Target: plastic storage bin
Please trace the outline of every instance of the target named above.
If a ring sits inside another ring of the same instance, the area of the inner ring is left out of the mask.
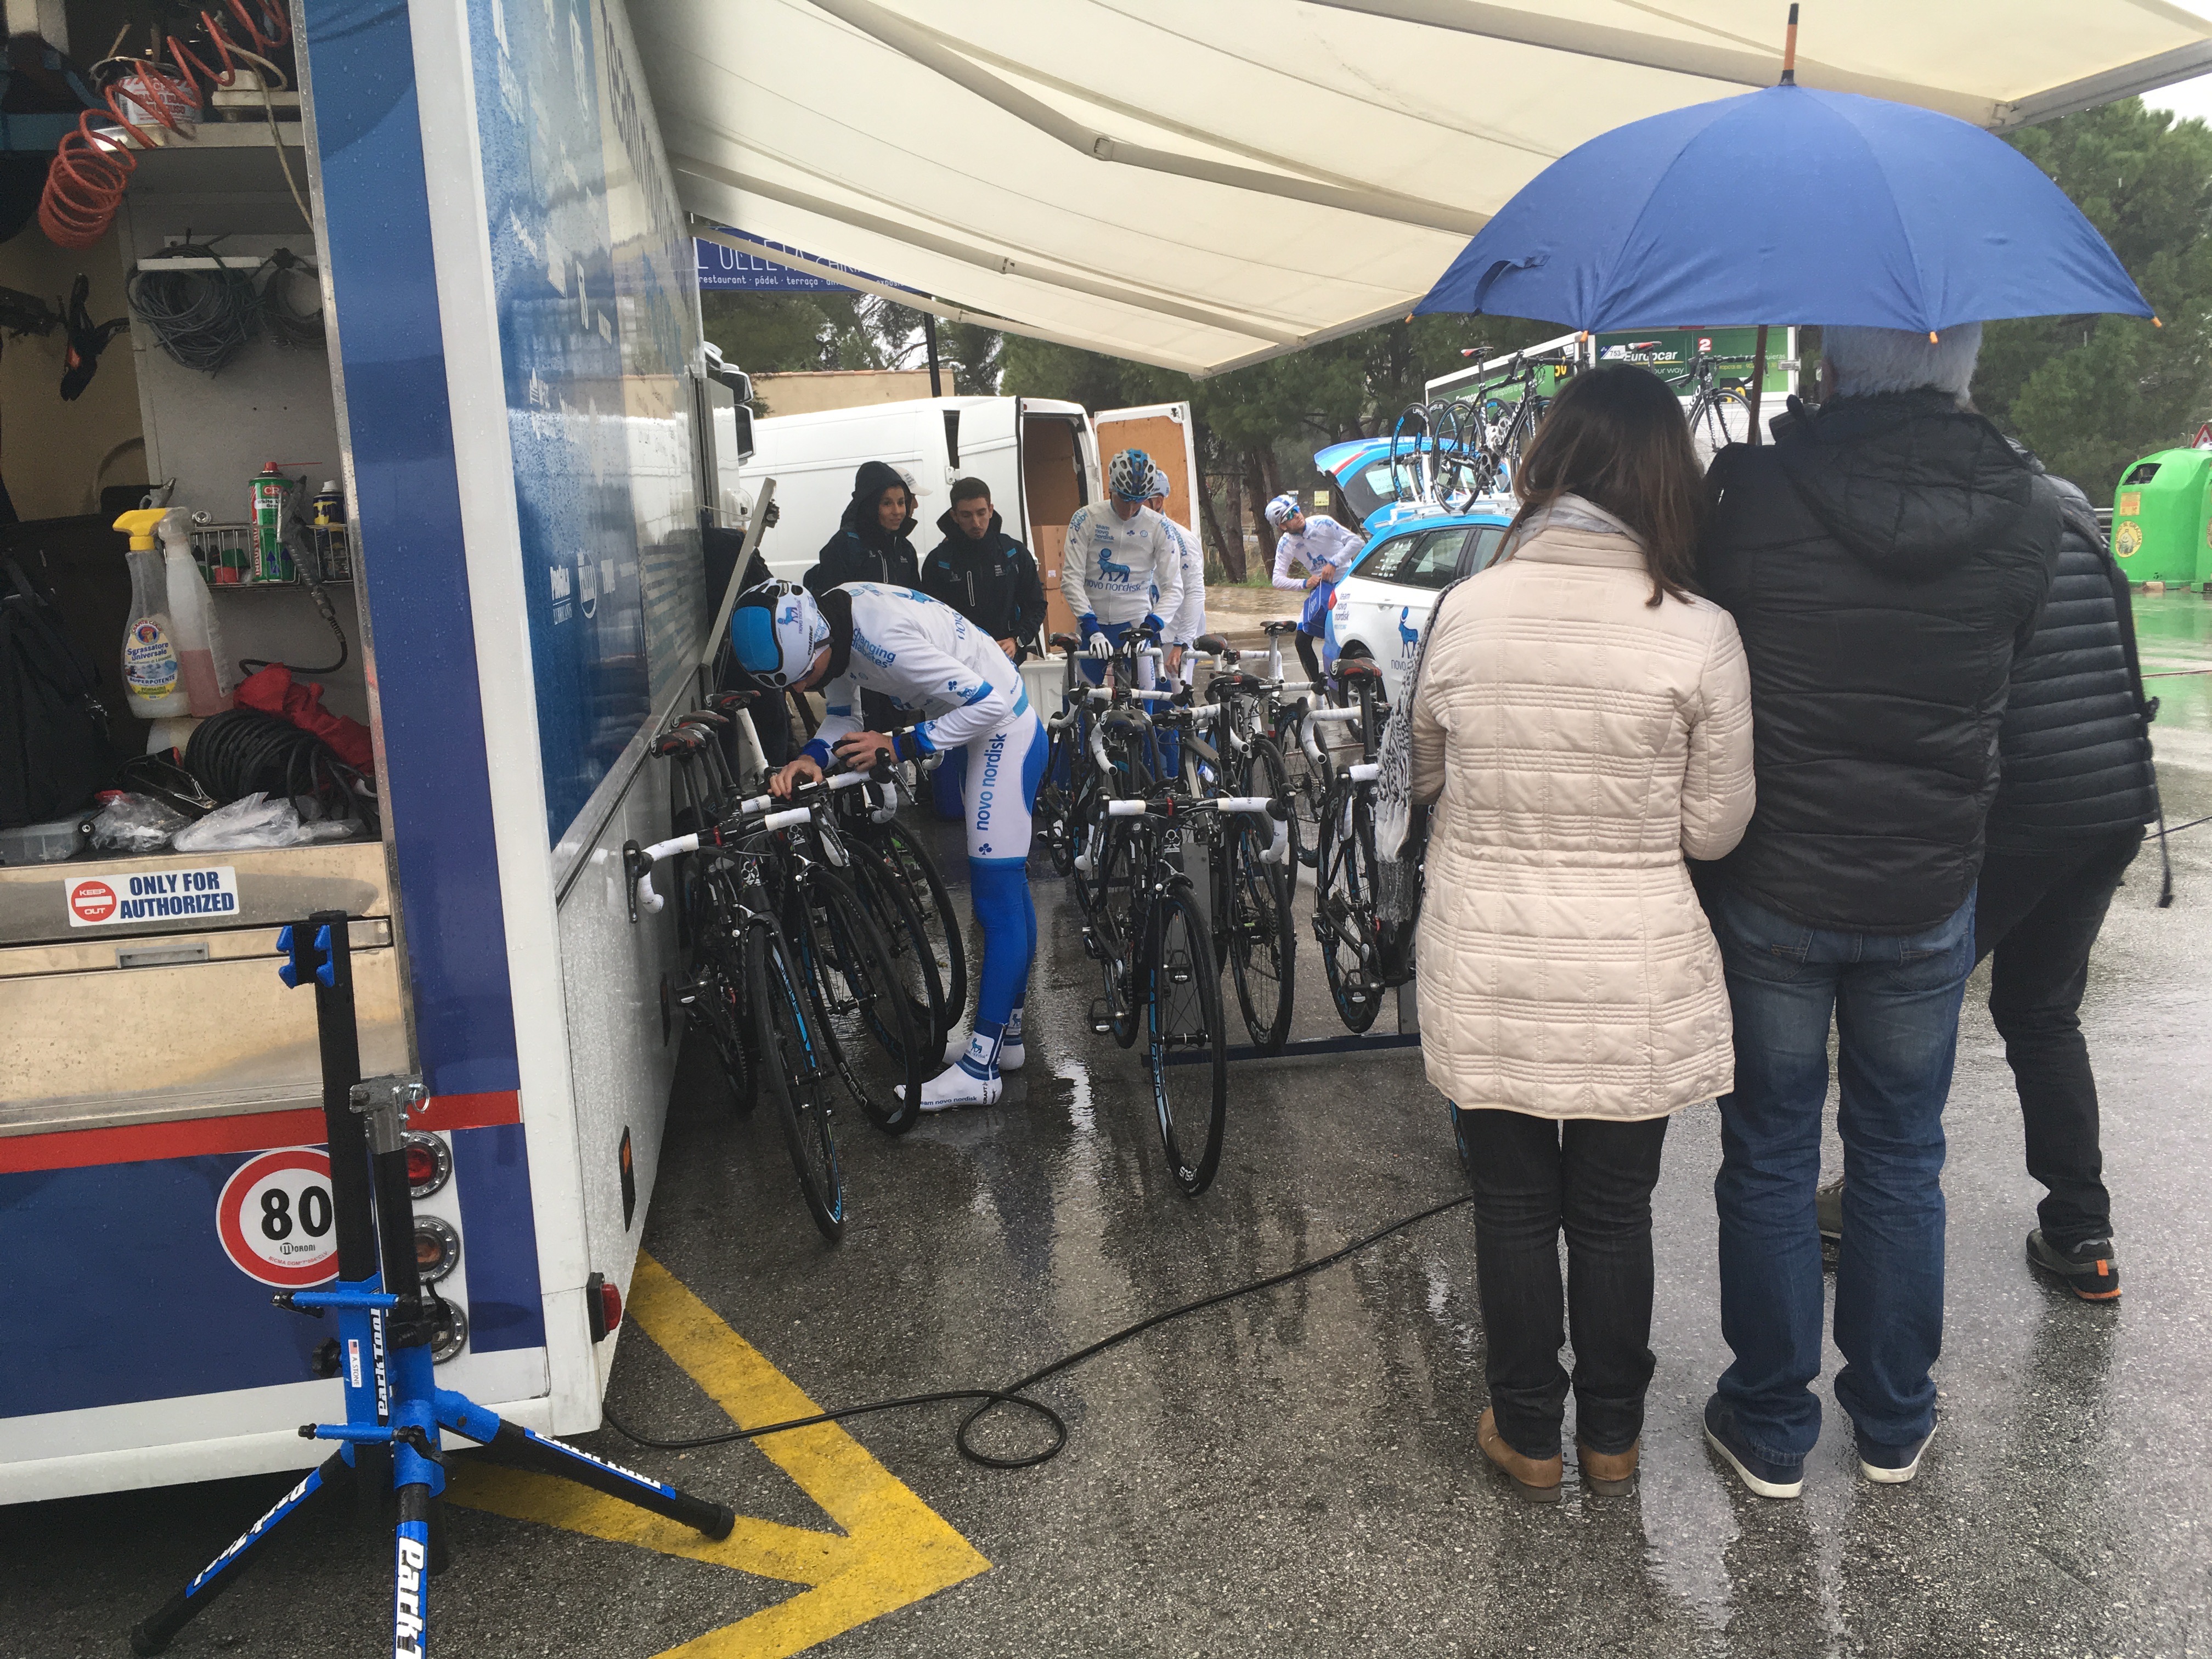
[[[2198,564],[2212,526],[2212,450],[2189,448],[2163,451],[2143,458],[2127,470],[2115,492],[2112,550],[2131,584],[2158,581],[2174,586],[2186,586],[2199,580]]]
[[[86,820],[84,814],[61,820],[9,829],[0,829],[0,865],[16,866],[48,863],[72,858],[86,842],[82,830]]]

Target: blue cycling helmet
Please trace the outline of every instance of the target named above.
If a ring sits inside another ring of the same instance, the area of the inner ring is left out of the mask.
[[[805,676],[817,653],[830,645],[830,626],[814,597],[799,584],[772,580],[741,593],[732,610],[729,623],[732,650],[738,664],[755,686],[768,690],[783,690]]]
[[[1131,447],[1113,456],[1109,471],[1109,489],[1114,496],[1124,501],[1142,502],[1151,493],[1151,482],[1155,468],[1148,453]]]

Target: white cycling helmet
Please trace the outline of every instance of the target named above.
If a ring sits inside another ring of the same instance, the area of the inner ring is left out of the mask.
[[[1109,471],[1109,489],[1115,497],[1126,501],[1141,502],[1147,498],[1155,467],[1148,453],[1139,449],[1130,448],[1115,454],[1110,463]]]
[[[1298,515],[1303,509],[1295,494],[1286,492],[1268,501],[1264,509],[1265,515],[1270,525],[1279,529],[1292,517]]]
[[[813,596],[799,584],[772,580],[743,592],[732,611],[729,628],[736,662],[757,687],[781,690],[805,677],[817,654],[830,645],[830,625]]]
[[[1151,475],[1147,490],[1146,499],[1164,498],[1171,495],[1171,483],[1167,475],[1156,466]]]

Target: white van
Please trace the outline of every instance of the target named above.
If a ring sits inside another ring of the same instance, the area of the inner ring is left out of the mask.
[[[957,397],[905,401],[760,419],[753,423],[754,453],[742,467],[741,478],[749,495],[767,477],[774,477],[780,519],[763,544],[770,568],[780,578],[800,579],[838,528],[860,465],[870,460],[886,462],[906,477],[915,495],[917,525],[911,536],[919,557],[926,557],[942,536],[936,521],[950,507],[950,487],[959,477],[975,476],[988,483],[1006,532],[1032,549],[1054,586],[1066,526],[1076,507],[1098,497],[1101,487],[1097,444],[1086,411],[1077,403],[1011,397]]]

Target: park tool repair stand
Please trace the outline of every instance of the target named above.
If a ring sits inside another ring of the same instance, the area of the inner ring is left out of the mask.
[[[397,1502],[392,1653],[403,1659],[427,1654],[428,1578],[446,1566],[441,1500],[446,1477],[439,1434],[448,1430],[483,1444],[492,1461],[568,1480],[721,1539],[733,1529],[733,1510],[629,1472],[502,1419],[458,1393],[434,1387],[431,1343],[444,1304],[422,1284],[414,1252],[412,1205],[403,1135],[404,1111],[422,1100],[422,1086],[411,1078],[361,1080],[347,917],[323,911],[280,934],[287,985],[315,985],[338,1269],[335,1288],[278,1293],[277,1304],[317,1316],[335,1311],[347,1422],[301,1426],[301,1437],[338,1442],[338,1450],[292,1488],[169,1602],[131,1632],[137,1655],[160,1654],[184,1626],[231,1584],[281,1524],[326,1490],[352,1485],[364,1516],[386,1516],[386,1494]]]

